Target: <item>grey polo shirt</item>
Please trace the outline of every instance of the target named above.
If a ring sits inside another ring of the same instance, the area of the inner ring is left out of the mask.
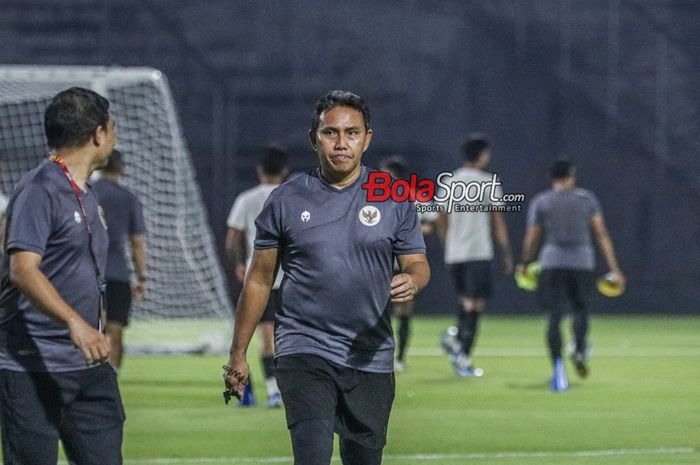
[[[592,271],[595,266],[595,257],[591,234],[591,220],[595,214],[601,214],[601,207],[595,195],[590,191],[579,188],[561,191],[553,190],[548,190],[537,195],[531,203],[528,212],[528,226],[535,224],[540,225],[544,232],[544,240],[538,259],[543,269],[567,269]]]
[[[363,166],[360,177],[351,185],[339,190],[329,185],[320,175],[318,169],[290,180],[272,192],[256,221],[255,249],[278,248],[284,275],[281,287],[282,308],[277,314],[275,337],[276,356],[296,354],[313,354],[342,365],[370,372],[392,372],[394,344],[389,314],[390,292],[394,256],[402,254],[425,254],[425,247],[414,205],[408,202],[367,202],[367,193],[361,186],[367,179],[369,170]]]
[[[93,184],[94,190],[104,211],[108,229],[109,246],[105,279],[115,281],[130,282],[129,269],[127,262],[127,254],[126,243],[130,236],[144,234],[146,230],[144,222],[142,206],[135,195],[125,187],[114,181],[105,179],[100,179]]]
[[[12,195],[8,208],[6,251],[0,270],[0,368],[16,371],[47,371],[56,372],[77,370],[87,368],[83,354],[70,340],[68,327],[55,321],[32,305],[9,280],[9,257],[13,251],[31,251],[42,256],[40,268],[64,300],[90,324],[97,329],[99,318],[99,287],[93,260],[90,253],[87,229],[75,194],[67,178],[58,166],[47,159],[39,166],[23,176]],[[81,194],[92,229],[92,247],[100,269],[103,274],[106,263],[108,241],[105,221],[92,188]]]

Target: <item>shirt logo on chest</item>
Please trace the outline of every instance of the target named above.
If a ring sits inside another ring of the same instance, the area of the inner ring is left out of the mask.
[[[301,221],[304,222],[309,222],[310,220],[310,212],[306,211],[303,211],[301,214]]]
[[[366,206],[361,208],[358,216],[361,223],[367,226],[374,226],[379,223],[381,217],[381,213],[376,207],[372,206]]]
[[[74,221],[79,224],[82,222],[82,218],[81,214],[77,211],[74,211]]]

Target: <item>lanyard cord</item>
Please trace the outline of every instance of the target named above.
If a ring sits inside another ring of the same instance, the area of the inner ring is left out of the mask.
[[[102,293],[103,280],[93,248],[93,241],[92,228],[88,217],[87,210],[81,197],[80,190],[69,171],[67,167],[60,157],[54,154],[55,155],[51,155],[50,160],[59,166],[68,179],[74,192],[81,211],[88,235],[88,246],[93,263],[97,280],[98,290]]]

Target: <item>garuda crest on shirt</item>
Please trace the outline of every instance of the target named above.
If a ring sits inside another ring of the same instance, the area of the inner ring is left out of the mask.
[[[361,223],[367,226],[373,226],[379,223],[381,217],[381,213],[376,207],[372,206],[366,206],[361,208],[359,214],[359,219]]]

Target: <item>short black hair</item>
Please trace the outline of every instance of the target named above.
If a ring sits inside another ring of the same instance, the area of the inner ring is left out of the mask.
[[[467,161],[474,162],[478,160],[482,153],[490,147],[490,142],[485,134],[478,133],[473,133],[468,136],[462,146],[462,151],[464,156]]]
[[[370,126],[370,113],[369,108],[363,99],[359,96],[349,91],[334,90],[325,94],[316,102],[312,119],[311,132],[315,133],[320,123],[320,118],[323,113],[337,106],[342,106],[352,108],[360,112],[363,116],[365,130],[369,132]]]
[[[80,147],[88,142],[99,126],[106,127],[109,120],[109,101],[92,90],[78,87],[73,87],[59,93],[54,96],[46,109],[44,117],[44,124],[48,145],[53,149]]]
[[[124,166],[122,154],[119,150],[113,149],[109,157],[106,165],[102,169],[103,172],[110,173],[121,173]]]
[[[385,158],[380,161],[380,170],[385,171],[389,171],[395,178],[400,179],[405,179],[407,172],[407,165],[404,157],[398,154],[396,154]]]
[[[269,144],[263,148],[260,158],[260,162],[259,165],[263,173],[270,176],[278,176],[282,174],[287,167],[288,159],[288,151],[283,147],[276,144]]]
[[[575,166],[571,161],[567,160],[556,160],[551,166],[549,171],[550,179],[553,180],[559,180],[564,179],[568,177],[576,175],[576,170]]]

